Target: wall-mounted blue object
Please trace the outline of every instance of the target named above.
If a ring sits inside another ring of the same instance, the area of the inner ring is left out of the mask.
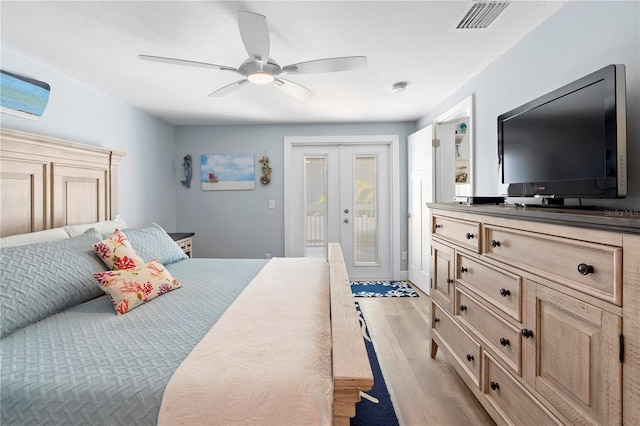
[[[48,103],[50,92],[50,85],[41,81],[0,70],[0,94],[1,112],[26,118],[33,119],[39,118],[43,113]]]
[[[185,180],[180,181],[186,188],[190,188],[190,184],[192,177],[193,172],[192,171],[192,158],[189,154],[184,157],[183,166],[183,168],[185,176]]]

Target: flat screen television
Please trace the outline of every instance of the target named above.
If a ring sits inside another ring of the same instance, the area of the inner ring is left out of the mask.
[[[498,149],[502,184],[508,184],[507,197],[543,197],[543,204],[563,204],[564,198],[624,198],[627,193],[625,66],[621,65],[610,65],[503,114],[498,117]]]

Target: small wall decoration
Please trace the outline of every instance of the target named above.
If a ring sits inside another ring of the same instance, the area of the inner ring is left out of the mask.
[[[186,188],[190,188],[190,184],[192,177],[193,172],[192,171],[192,159],[191,155],[187,154],[184,158],[183,164],[183,168],[185,176],[185,180],[180,181]]]
[[[1,112],[25,118],[36,119],[42,115],[48,103],[50,92],[50,85],[41,81],[0,70],[0,98]]]
[[[201,157],[201,183],[203,191],[214,190],[251,190],[255,189],[255,159],[253,155],[249,154],[203,154]]]
[[[263,176],[260,177],[260,182],[265,185],[269,183],[270,181],[271,172],[272,170],[269,164],[269,157],[265,154],[259,161],[262,165],[262,170]]]

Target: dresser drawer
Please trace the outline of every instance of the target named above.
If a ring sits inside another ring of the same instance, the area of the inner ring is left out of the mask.
[[[489,402],[498,412],[502,416],[505,423],[517,425],[540,425],[561,424],[547,410],[534,399],[529,392],[512,377],[489,355],[485,353],[483,355],[483,367],[486,373],[483,385],[483,392],[486,398]]]
[[[433,223],[432,234],[478,253],[480,252],[480,223],[433,215]]]
[[[606,301],[621,305],[622,299],[621,289],[622,281],[622,248],[559,237],[485,225],[484,230],[484,251],[486,256],[517,266],[543,277],[556,280],[568,286]]]
[[[478,294],[489,303],[510,317],[522,323],[522,277],[494,267],[485,264],[479,261],[459,253],[457,255],[457,277],[460,282]]]
[[[433,332],[437,334],[443,344],[447,346],[449,350],[456,358],[457,363],[467,372],[477,386],[480,386],[481,346],[467,333],[458,326],[458,324],[436,304],[432,302],[433,322]]]
[[[476,332],[485,345],[496,353],[515,374],[521,375],[521,330],[513,326],[486,308],[472,296],[457,288],[456,291],[456,317],[464,324]]]

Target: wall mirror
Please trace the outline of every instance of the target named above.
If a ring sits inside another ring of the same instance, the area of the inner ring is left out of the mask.
[[[436,149],[436,201],[447,202],[452,202],[456,196],[468,196],[473,194],[474,183],[473,174],[473,94],[437,117],[435,123],[435,137],[438,141]]]

